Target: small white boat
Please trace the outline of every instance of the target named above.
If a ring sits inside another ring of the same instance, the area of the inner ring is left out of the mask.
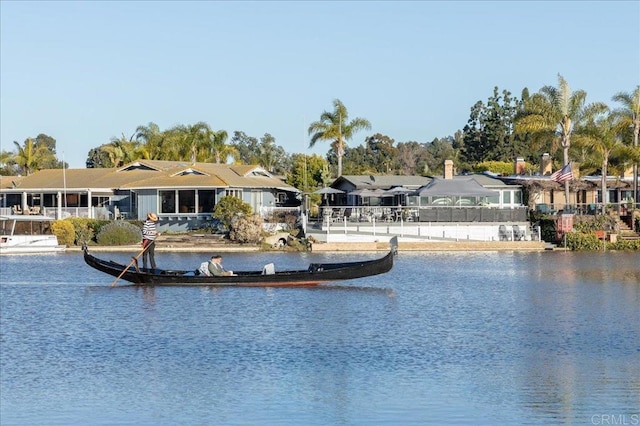
[[[7,254],[53,253],[65,251],[66,246],[59,244],[57,238],[53,233],[51,224],[54,218],[40,215],[2,215],[0,218],[0,255]]]

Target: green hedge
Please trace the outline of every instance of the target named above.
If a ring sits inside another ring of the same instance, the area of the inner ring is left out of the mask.
[[[96,236],[96,240],[98,244],[108,246],[134,244],[142,240],[141,228],[125,221],[114,221],[104,226]]]
[[[640,240],[618,240],[615,242],[604,242],[597,237],[595,233],[591,232],[582,233],[584,232],[573,231],[566,234],[566,245],[568,249],[576,251],[601,251],[606,250],[629,251],[640,251]]]
[[[53,232],[57,236],[59,243],[69,246],[86,244],[117,245],[131,244],[141,241],[141,226],[138,221],[115,221],[80,218],[75,217],[62,220],[57,220],[53,222]]]

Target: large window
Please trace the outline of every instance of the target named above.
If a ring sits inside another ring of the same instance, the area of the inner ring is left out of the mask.
[[[514,201],[515,203],[520,205],[523,204],[522,192],[521,190],[518,190],[514,191]]]
[[[168,214],[176,213],[176,192],[173,190],[168,190],[166,191],[159,191],[159,194],[161,202],[160,212]]]
[[[215,190],[161,190],[159,196],[161,201],[160,212],[166,214],[174,214],[178,213],[185,214],[189,214],[207,212],[212,212],[215,204]]]
[[[57,205],[57,194],[44,194],[43,197],[43,206],[46,207],[56,207]]]
[[[198,190],[198,213],[206,212],[207,213],[212,212],[215,205],[215,190]]]
[[[512,192],[510,191],[504,191],[503,194],[503,204],[511,204],[511,198]]]
[[[178,190],[178,195],[179,213],[195,213],[195,190]]]

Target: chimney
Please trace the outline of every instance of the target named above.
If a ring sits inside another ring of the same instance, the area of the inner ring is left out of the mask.
[[[526,164],[523,158],[521,157],[517,157],[516,159],[514,171],[516,176],[517,175],[524,175],[526,172]]]
[[[444,179],[453,179],[454,167],[453,161],[451,160],[445,160],[444,165]]]
[[[544,153],[541,157],[540,168],[540,174],[544,176],[545,175],[550,175],[552,172],[552,163],[550,155],[548,153]]]

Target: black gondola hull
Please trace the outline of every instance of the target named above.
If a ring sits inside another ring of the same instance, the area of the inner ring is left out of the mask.
[[[323,283],[348,280],[383,274],[392,269],[395,255],[397,250],[397,240],[393,237],[390,251],[382,258],[372,260],[338,263],[312,263],[307,270],[277,271],[272,274],[264,274],[260,271],[234,271],[235,275],[231,276],[212,276],[198,275],[195,271],[150,269],[139,268],[97,258],[89,253],[85,246],[84,251],[84,259],[87,264],[97,270],[131,283],[141,285],[166,286],[231,286],[266,287],[315,286]]]

